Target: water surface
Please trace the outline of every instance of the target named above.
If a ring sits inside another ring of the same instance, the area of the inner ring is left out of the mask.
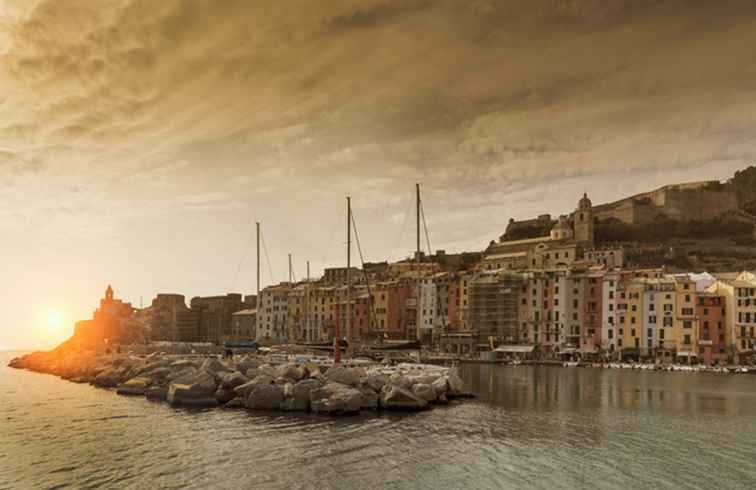
[[[136,398],[119,397],[112,392],[43,375],[5,368],[12,355],[0,352],[0,488],[370,488],[594,488],[754,488],[756,482],[756,376],[527,367],[465,366],[462,374],[479,399],[413,415],[368,415],[336,419],[318,416],[265,414],[223,410],[182,410]]]

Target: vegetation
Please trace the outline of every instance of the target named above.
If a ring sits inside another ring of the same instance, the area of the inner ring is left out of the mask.
[[[741,171],[737,171],[729,183],[734,187],[737,195],[739,207],[744,210],[752,214],[756,215],[756,166],[751,166]]]
[[[650,223],[634,225],[628,225],[615,218],[599,221],[595,224],[595,237],[597,244],[604,244],[614,242],[662,242],[672,239],[686,238],[691,239],[722,238],[728,238],[749,236],[753,229],[753,224],[732,219],[720,218],[704,221],[678,221],[660,215],[656,220]]]

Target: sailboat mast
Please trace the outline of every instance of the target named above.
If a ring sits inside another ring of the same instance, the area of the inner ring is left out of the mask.
[[[417,280],[417,292],[416,299],[417,297],[416,306],[417,310],[416,329],[416,337],[418,341],[422,341],[421,308],[421,283],[422,279],[420,253],[420,207],[421,203],[420,192],[420,187],[419,183],[416,183],[416,258]]]
[[[256,240],[257,244],[256,249],[256,290],[257,294],[256,303],[256,308],[258,308],[260,304],[260,241],[260,223],[256,221]]]
[[[351,296],[351,198],[347,195],[347,265],[346,276],[347,288],[346,295],[347,299],[346,308],[346,326],[347,346],[348,352],[352,352],[353,347],[352,342]]]
[[[306,263],[307,277],[305,285],[305,312],[306,316],[305,321],[305,325],[306,333],[305,338],[308,343],[312,342],[311,330],[310,313],[309,307],[310,303],[310,262],[309,259]]]

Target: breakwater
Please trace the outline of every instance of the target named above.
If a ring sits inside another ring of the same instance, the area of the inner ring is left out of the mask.
[[[422,411],[450,401],[470,397],[456,369],[431,366],[402,365],[394,367],[375,365],[364,367],[331,366],[327,368],[311,363],[285,363],[273,365],[256,356],[244,356],[237,360],[223,360],[213,357],[201,359],[156,353],[144,356],[126,355],[99,355],[91,352],[67,351],[34,352],[11,360],[9,367],[54,375],[78,383],[88,383],[101,388],[114,389],[119,395],[136,396],[184,407],[221,407],[269,411],[308,412],[331,415],[345,415],[378,410],[407,411]]]

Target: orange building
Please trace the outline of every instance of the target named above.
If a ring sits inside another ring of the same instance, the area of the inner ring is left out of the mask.
[[[699,337],[698,341],[699,351],[699,360],[705,364],[710,365],[727,362],[726,321],[726,297],[711,293],[698,293],[697,315],[699,322]]]

